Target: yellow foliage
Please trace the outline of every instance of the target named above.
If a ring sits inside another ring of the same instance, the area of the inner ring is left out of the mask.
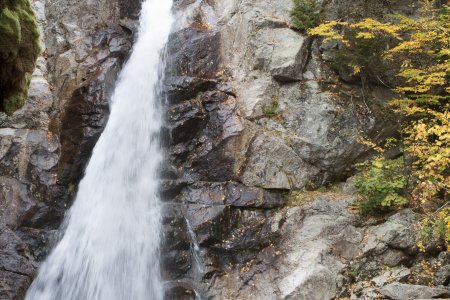
[[[370,35],[370,38],[374,38],[378,35],[382,34],[386,34],[393,37],[401,40],[399,33],[401,32],[401,28],[393,24],[389,23],[383,23],[373,19],[367,18],[360,22],[353,24],[348,25],[351,28],[358,29],[358,31],[364,35],[365,32],[367,39]]]
[[[337,26],[347,26],[348,24],[347,22],[331,21],[330,22],[324,23],[314,28],[308,30],[308,34],[313,35],[324,37],[324,42],[331,41],[331,40],[336,41],[341,41],[345,43],[345,42],[342,35],[336,30]]]
[[[401,96],[388,104],[402,117],[402,142],[405,160],[410,166],[405,170],[410,178],[409,199],[419,207],[430,201],[448,201],[450,186],[450,83],[450,8],[436,9],[431,0],[422,0],[421,17],[414,19],[400,15],[395,16],[391,22],[384,22],[368,19],[353,24],[333,21],[319,26],[308,32],[313,35],[321,36],[328,40],[334,40],[340,43],[340,51],[351,51],[371,40],[385,42],[385,49],[380,58],[384,63],[394,65],[399,61],[397,73],[398,83],[393,89]],[[434,226],[440,226],[441,236],[445,236],[446,243],[450,247],[450,208],[447,207],[426,220],[422,225],[425,232]],[[358,64],[368,62],[356,59],[347,63],[356,75],[369,66]],[[365,138],[362,143],[382,153],[383,149]],[[347,32],[355,32],[350,36]],[[421,241],[423,247],[425,241]]]

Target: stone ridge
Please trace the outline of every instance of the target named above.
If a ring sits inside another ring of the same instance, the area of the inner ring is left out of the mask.
[[[323,44],[293,30],[289,24],[289,13],[293,1],[247,0],[229,0],[207,1],[176,1],[177,25],[169,40],[165,87],[168,103],[163,139],[167,155],[162,171],[162,194],[165,204],[162,260],[163,276],[168,283],[167,299],[196,299],[196,294],[205,299],[333,299],[337,297],[372,299],[386,293],[381,287],[396,281],[414,280],[419,269],[401,267],[421,264],[412,228],[417,216],[410,211],[401,212],[377,226],[365,226],[350,208],[354,200],[350,181],[339,193],[315,193],[308,201],[298,203],[292,200],[299,190],[314,189],[336,181],[344,181],[354,173],[353,165],[372,153],[357,141],[362,132],[374,139],[382,139],[396,130],[395,118],[382,107],[395,94],[383,85],[371,85],[366,92],[346,74],[332,69],[329,62],[335,59],[337,45]],[[359,18],[369,11],[377,15],[399,11],[413,13],[410,7],[394,1],[373,2],[344,0],[323,2],[325,18]],[[442,295],[440,289],[416,295]],[[368,278],[377,278],[379,286],[365,283]],[[447,257],[438,261],[445,264]],[[396,289],[398,296],[404,291]]]

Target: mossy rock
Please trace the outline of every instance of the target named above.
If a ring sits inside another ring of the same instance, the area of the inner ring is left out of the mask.
[[[37,58],[40,52],[39,30],[34,13],[28,0],[0,0],[0,61],[1,65],[0,72],[0,95],[1,103],[0,110],[10,114],[19,109],[25,104],[28,96],[28,90],[32,74],[34,70]]]

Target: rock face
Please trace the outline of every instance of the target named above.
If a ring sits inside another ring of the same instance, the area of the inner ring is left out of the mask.
[[[132,36],[130,29],[119,25],[121,18],[136,16],[140,1],[50,1],[34,0],[32,5],[42,32],[41,37],[42,52],[31,80],[28,101],[24,107],[10,116],[0,112],[0,299],[22,299],[35,274],[37,262],[44,257],[56,230],[59,226],[66,209],[70,204],[91,152],[108,118],[108,100],[118,72],[131,46]]]
[[[166,299],[192,299],[193,291],[207,299],[332,299],[339,297],[372,299],[383,294],[383,287],[395,281],[413,281],[418,271],[412,267],[420,264],[413,227],[417,217],[412,211],[404,211],[389,217],[378,225],[366,226],[351,210],[352,196],[347,194],[317,194],[307,204],[286,206],[295,190],[316,188],[330,182],[344,180],[351,174],[354,163],[370,155],[369,151],[357,141],[361,133],[379,140],[396,130],[395,120],[382,106],[395,95],[383,85],[373,85],[365,89],[356,81],[329,66],[334,59],[336,45],[324,44],[289,28],[290,0],[272,1],[234,0],[198,1],[176,1],[177,25],[169,41],[165,85],[168,106],[164,137],[167,159],[162,172],[162,194],[166,209],[162,258],[163,276],[171,287]],[[323,4],[325,18],[360,18],[368,12],[381,15],[388,12],[414,13],[412,9],[398,2],[328,1]],[[379,284],[366,286],[365,281],[373,277]],[[427,284],[422,279],[417,284]]]
[[[410,210],[401,211],[374,224],[365,224],[352,210],[353,197],[348,183],[341,191],[308,194],[300,191],[313,189],[350,177],[355,163],[371,153],[356,141],[361,132],[378,140],[396,129],[392,116],[384,111],[383,104],[394,95],[383,86],[372,85],[363,91],[359,84],[326,62],[333,61],[336,45],[325,44],[292,30],[289,25],[290,0],[271,1],[267,0],[178,0],[173,2],[177,21],[169,40],[164,85],[166,99],[166,122],[161,134],[167,162],[161,167],[161,195],[164,205],[161,263],[167,299],[297,299],[334,299],[338,297],[360,299],[446,296],[450,279],[449,268],[450,256],[444,253],[435,259],[418,254],[413,227],[418,216]],[[91,151],[106,123],[108,116],[108,101],[118,71],[131,46],[140,1],[34,0],[33,6],[43,31],[43,51],[33,75],[28,104],[11,116],[0,114],[0,299],[21,299],[32,279],[38,262],[44,257],[65,212],[71,202]],[[400,11],[411,14],[409,1],[334,1],[324,1],[324,17],[329,18],[359,18],[369,11],[378,14]],[[437,276],[426,276],[423,271],[432,268]]]

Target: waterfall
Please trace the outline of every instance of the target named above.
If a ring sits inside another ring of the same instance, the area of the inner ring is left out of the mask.
[[[158,141],[161,122],[159,91],[161,54],[168,37],[172,21],[171,9],[172,0],[147,0],[143,3],[138,38],[131,55],[120,75],[111,102],[111,114],[107,125],[94,150],[74,203],[64,220],[62,238],[41,266],[37,277],[27,293],[26,300],[158,300],[163,298],[163,290],[161,282],[158,257],[161,229],[161,209],[158,197],[158,169],[162,156]]]
[[[205,266],[202,258],[201,257],[199,244],[198,244],[196,235],[191,225],[189,220],[186,217],[185,219],[188,231],[191,241],[191,253],[194,260],[193,264],[195,269],[196,277],[202,277],[205,272]],[[194,279],[198,279],[200,278],[196,278]]]

